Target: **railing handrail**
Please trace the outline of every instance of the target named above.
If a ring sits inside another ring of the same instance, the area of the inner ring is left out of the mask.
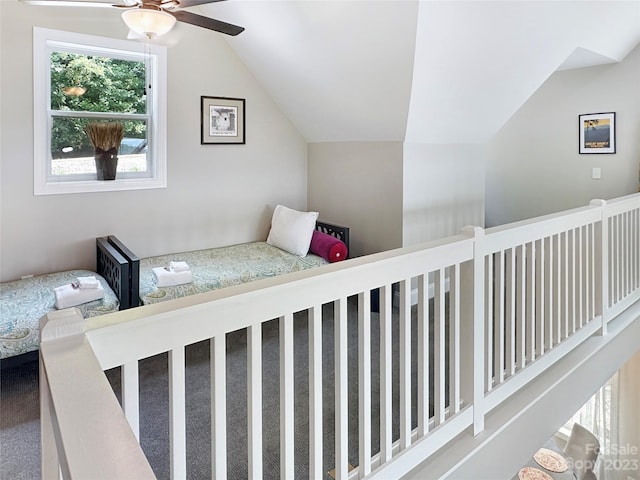
[[[456,260],[465,261],[472,259],[473,239],[460,235],[428,243],[356,258],[315,268],[278,276],[115,313],[86,319],[86,332],[104,369],[110,368],[167,351],[177,344],[186,345],[261,323],[279,317],[282,313],[281,305],[285,303],[291,311],[302,311],[313,305],[320,305],[367,290],[378,288],[388,283],[390,273],[388,265],[393,264],[392,283],[420,274],[426,261],[433,270],[450,265]],[[165,339],[155,339],[160,343],[156,345],[147,332],[148,325],[153,324],[152,329],[157,332],[170,326],[179,317],[180,329]],[[213,309],[223,317],[214,322],[200,321]],[[269,302],[256,308],[256,300],[269,297]],[[358,279],[354,284],[354,276],[358,273]],[[117,349],[112,348],[114,344],[119,344]]]
[[[41,422],[42,466],[41,478],[59,479],[57,464],[64,478],[103,480],[143,480],[156,478],[89,344],[84,334],[85,322],[79,310],[73,308],[51,313],[40,320],[41,345],[40,350],[40,401],[41,417],[55,420],[54,425],[50,422]],[[57,458],[50,458],[57,451]]]

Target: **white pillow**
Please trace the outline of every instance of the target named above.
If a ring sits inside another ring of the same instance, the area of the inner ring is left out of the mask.
[[[319,213],[317,212],[302,212],[291,209],[282,205],[277,205],[272,216],[271,228],[267,239],[267,243],[291,253],[302,257],[307,255]]]

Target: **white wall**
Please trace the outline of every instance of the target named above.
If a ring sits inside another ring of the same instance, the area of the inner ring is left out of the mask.
[[[479,145],[433,145],[404,143],[403,181],[403,246],[411,245],[446,237],[460,233],[461,228],[467,225],[484,226],[484,190],[485,186],[484,171],[485,167],[484,148]]]
[[[349,226],[351,238],[350,245],[350,256],[357,256],[402,247],[402,142],[336,142],[309,144],[308,201],[309,210],[320,211],[320,218]]]
[[[638,192],[640,155],[640,47],[636,47],[623,61],[617,64],[564,71],[553,74],[496,135],[489,144],[487,175],[486,221],[488,226],[497,225],[584,205],[594,198],[610,198]],[[616,132],[617,154],[578,154],[578,114],[616,112]],[[602,168],[602,180],[591,179],[592,167]]]
[[[179,42],[168,50],[168,188],[155,190],[42,196],[33,196],[33,127],[32,30],[34,26],[123,38],[128,34],[117,9],[35,7],[15,1],[0,3],[1,50],[0,220],[0,280],[7,281],[25,275],[82,267],[93,268],[95,263],[95,237],[114,233],[140,256],[223,245],[266,238],[272,209],[278,202],[300,209],[306,208],[307,154],[306,143],[228,46],[222,35],[189,25],[178,24],[175,34],[181,34]],[[200,145],[200,95],[246,98],[246,145]]]
[[[335,142],[309,144],[308,208],[320,211],[322,217],[351,227],[351,254],[363,255],[442,238],[459,233],[463,225],[484,225],[484,148],[478,145],[429,145],[394,142]]]

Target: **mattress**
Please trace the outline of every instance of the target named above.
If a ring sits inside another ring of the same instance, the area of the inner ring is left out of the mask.
[[[151,304],[266,278],[320,266],[328,263],[324,258],[313,254],[301,257],[289,253],[265,242],[252,242],[223,247],[144,258],[140,260],[140,296],[142,304]],[[191,283],[167,287],[157,287],[152,268],[168,266],[171,261],[185,261],[191,269],[193,279]]]
[[[39,343],[39,319],[48,312],[56,310],[55,303],[54,288],[60,286],[71,283],[79,276],[95,276],[100,282],[105,292],[104,298],[76,306],[82,313],[83,319],[117,311],[119,307],[119,300],[104,278],[93,272],[85,270],[74,270],[43,275],[0,284],[0,359],[17,355],[38,349]]]

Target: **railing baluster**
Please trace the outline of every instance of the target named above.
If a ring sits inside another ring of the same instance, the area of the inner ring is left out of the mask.
[[[563,278],[562,296],[563,314],[563,325],[562,340],[566,339],[570,334],[570,328],[569,305],[570,301],[569,294],[569,241],[568,232],[563,232],[562,237],[563,241],[562,242],[563,262],[562,266]]]
[[[380,287],[379,299],[380,321],[380,454],[381,462],[384,463],[390,460],[392,456],[392,356],[391,302],[391,287],[387,285]]]
[[[617,278],[615,274],[615,251],[616,247],[615,236],[616,216],[610,217],[605,220],[608,225],[608,233],[607,237],[609,248],[607,252],[609,269],[607,281],[608,289],[608,296],[609,302],[606,307],[611,307],[615,301],[615,287]]]
[[[613,301],[616,303],[624,297],[624,272],[623,261],[622,261],[624,253],[624,221],[623,223],[624,213],[616,215],[618,229],[616,233],[617,237],[617,251],[616,260],[613,267],[616,271],[617,283],[616,294]]]
[[[546,321],[545,316],[545,288],[544,284],[545,278],[545,243],[543,238],[534,243],[538,245],[535,252],[536,278],[535,288],[536,292],[536,303],[535,320],[536,338],[537,350],[539,357],[545,353],[545,325]]]
[[[126,418],[138,441],[140,441],[139,422],[139,376],[138,361],[132,361],[122,366],[121,374],[122,378],[122,405]]]
[[[594,200],[589,204],[600,207],[601,219],[594,235],[595,241],[593,250],[597,250],[594,257],[597,262],[595,265],[595,274],[598,281],[595,298],[595,313],[601,315],[601,322],[600,335],[606,335],[610,306],[609,299],[611,280],[610,272],[609,268],[610,252],[609,228],[611,219],[607,215],[607,202],[604,200]]]
[[[418,323],[417,328],[418,362],[417,367],[418,389],[417,393],[418,423],[418,438],[424,436],[429,430],[429,411],[430,407],[429,388],[429,308],[428,281],[428,273],[419,276],[417,280],[418,295],[417,316]]]
[[[624,276],[625,280],[624,297],[631,293],[631,271],[632,267],[631,238],[632,233],[631,228],[631,212],[625,212],[624,215],[625,219],[624,224],[625,235],[624,238],[625,250],[623,263],[624,269],[625,274]]]
[[[624,298],[632,292],[630,287],[631,283],[630,273],[631,267],[631,260],[630,241],[631,229],[630,220],[631,212],[624,212],[624,257],[622,261],[622,266],[624,269]]]
[[[506,373],[509,377],[515,374],[516,368],[516,269],[515,248],[510,248],[506,253],[506,283],[505,287],[507,295],[506,298],[506,309],[505,313],[506,319],[506,327],[505,331],[506,339],[506,351],[505,355],[506,361]]]
[[[638,227],[636,222],[637,220],[637,210],[629,212],[629,283],[629,292],[632,293],[636,287],[636,279],[637,245],[636,240]]]
[[[527,276],[526,283],[527,287],[526,296],[526,309],[527,307],[526,318],[526,355],[530,362],[536,359],[535,342],[535,298],[536,294],[535,283],[535,242],[531,242],[525,247],[526,255],[526,266]]]
[[[634,218],[635,218],[633,230],[634,238],[635,241],[633,251],[635,256],[633,262],[635,283],[634,281],[633,288],[635,290],[640,288],[640,208],[636,209],[638,210],[634,210]]]
[[[293,368],[294,362],[293,325],[293,313],[288,313],[279,318],[280,382],[280,460],[281,476],[282,480],[294,478],[295,474],[294,451],[295,440],[294,435],[294,372]]]
[[[494,354],[494,387],[500,384],[504,381],[504,342],[505,338],[504,323],[504,251],[501,250],[495,254],[495,262],[493,270],[494,274],[494,309],[493,313],[494,319],[494,323],[493,327],[494,333],[494,340],[493,344]]]
[[[562,303],[563,299],[562,294],[562,248],[562,239],[561,234],[554,235],[554,250],[555,254],[554,271],[554,293],[554,317],[555,326],[554,331],[555,335],[555,345],[559,344],[562,340],[562,326],[563,322],[562,309]]]
[[[342,298],[334,301],[334,325],[335,347],[335,457],[336,463],[335,468],[336,480],[346,480],[348,476],[348,356],[347,333],[347,298]]]
[[[249,478],[254,479],[259,479],[263,478],[262,445],[262,337],[262,324],[251,326],[247,328],[247,349],[248,353],[247,366],[248,370],[247,375],[247,387],[248,391],[247,396],[248,420],[248,466]]]
[[[445,394],[446,390],[445,383],[445,334],[446,330],[444,274],[444,269],[440,269],[435,272],[434,281],[434,383],[434,409],[435,425],[444,424],[446,411],[445,406]]]
[[[400,450],[403,450],[410,446],[411,442],[411,329],[411,279],[401,280],[399,287],[400,296],[399,313],[399,407],[400,429]]]
[[[588,255],[589,257],[587,262],[588,268],[589,283],[588,288],[588,312],[587,317],[590,321],[596,317],[596,311],[595,307],[596,301],[596,279],[595,256],[595,225],[589,223],[587,241],[589,246],[588,249]]]
[[[635,277],[634,290],[640,288],[640,208],[634,211],[635,222],[634,229],[633,228],[634,233],[635,245],[633,249],[635,255],[635,259],[633,263],[634,267]]]
[[[169,398],[170,418],[170,431],[171,479],[186,479],[186,413],[185,390],[185,352],[184,347],[179,347],[174,349],[169,352],[169,386],[170,394]]]
[[[210,340],[211,412],[211,428],[212,440],[211,444],[212,474],[212,478],[219,480],[227,479],[227,446],[226,405],[226,336],[222,334],[214,337]]]
[[[517,286],[517,321],[516,341],[517,365],[519,369],[523,369],[526,365],[526,281],[525,270],[526,264],[525,260],[526,252],[525,245],[516,246],[517,278],[516,284]]]
[[[485,391],[490,392],[494,385],[494,340],[495,338],[493,325],[494,311],[494,269],[493,254],[488,254],[485,258],[485,320],[484,324],[485,336]],[[437,321],[439,317],[436,309],[434,309],[434,317]],[[435,334],[436,345],[438,338]],[[434,357],[437,361],[437,357]]]
[[[629,236],[630,232],[629,223],[629,216],[630,212],[624,212],[623,215],[624,219],[623,224],[623,230],[624,234],[623,243],[623,257],[621,263],[621,267],[623,270],[624,287],[623,290],[623,298],[626,298],[630,292],[629,285],[629,280],[630,260],[631,256],[629,250]]]
[[[576,236],[575,228],[567,232],[569,240],[569,267],[568,271],[569,293],[568,299],[569,301],[569,330],[572,335],[577,330],[576,313],[576,241],[575,234]]]
[[[629,212],[629,263],[628,261],[629,269],[629,292],[632,293],[636,287],[636,257],[637,253],[636,234],[637,225],[636,222],[637,218],[636,214],[637,210]]]
[[[583,227],[579,227],[576,231],[577,237],[577,250],[578,254],[577,263],[578,266],[577,271],[577,289],[576,287],[577,297],[576,301],[577,305],[577,312],[578,328],[582,328],[585,322],[584,301],[585,276],[584,265],[584,261],[585,257],[584,252],[584,232]]]
[[[553,339],[554,317],[553,319],[554,311],[553,304],[554,306],[554,277],[553,273],[554,265],[554,254],[553,237],[549,236],[544,239],[545,245],[545,279],[544,283],[545,301],[545,306],[544,310],[545,314],[545,345],[547,350],[552,349],[554,344]]]
[[[618,232],[619,226],[619,216],[617,214],[611,218],[612,224],[610,231],[610,235],[611,256],[609,264],[609,269],[611,276],[611,288],[609,298],[610,302],[609,305],[612,306],[618,301],[619,285],[619,271],[618,267],[619,251],[619,236]]]
[[[308,309],[309,321],[309,443],[310,466],[309,475],[309,479],[315,479],[323,477],[323,420],[322,415],[323,411],[322,391],[322,308],[319,304]]]
[[[618,285],[618,294],[616,299],[616,303],[626,296],[625,260],[626,250],[626,244],[625,240],[626,234],[625,221],[626,213],[622,213],[617,216],[619,220],[618,243],[619,244],[618,257],[615,268],[618,273],[619,282]]]
[[[615,220],[616,228],[612,233],[615,246],[614,251],[614,259],[611,265],[611,270],[615,277],[614,286],[615,284],[614,292],[611,297],[612,305],[616,304],[621,299],[622,284],[622,280],[620,264],[622,236],[621,233],[621,225],[622,223],[620,215],[615,215]]]
[[[367,475],[371,472],[371,303],[371,299],[370,290],[358,294],[358,341],[359,363],[358,367],[359,389],[359,476],[361,478]]]
[[[626,236],[627,232],[626,225],[626,212],[625,212],[618,215],[620,220],[619,237],[619,256],[617,264],[617,269],[619,277],[619,288],[617,301],[621,300],[627,295],[626,284],[626,262],[627,258],[626,245]]]
[[[461,375],[461,365],[460,347],[461,343],[460,320],[461,311],[460,304],[460,264],[456,263],[454,266],[450,267],[450,283],[449,296],[450,314],[449,318],[450,322],[450,353],[449,357],[450,365],[450,374],[449,379],[450,388],[449,393],[450,403],[449,407],[451,416],[460,411],[461,389],[460,383]]]

